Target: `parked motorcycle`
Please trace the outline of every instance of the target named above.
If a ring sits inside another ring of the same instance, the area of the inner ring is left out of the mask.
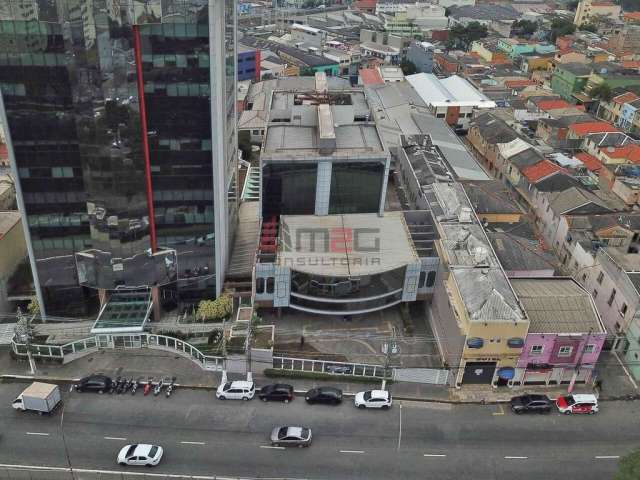
[[[144,387],[143,392],[144,396],[147,396],[151,391],[153,384],[153,377],[149,377],[147,382]]]
[[[142,377],[139,377],[133,384],[131,388],[131,394],[134,395],[135,395],[136,392],[142,381]]]
[[[124,377],[123,376],[116,388],[116,392],[117,394],[121,394],[124,392],[126,384],[127,384],[127,379]]]
[[[175,384],[176,378],[174,375],[171,379],[171,381],[167,388],[165,394],[168,399],[171,395],[175,387]]]
[[[120,381],[121,377],[122,376],[118,376],[111,384],[109,389],[109,393],[112,394],[115,392],[118,385]]]
[[[153,394],[156,396],[160,394],[165,385],[164,378],[161,378],[154,388]]]

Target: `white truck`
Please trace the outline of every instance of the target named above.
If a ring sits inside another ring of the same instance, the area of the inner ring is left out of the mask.
[[[51,413],[61,401],[60,388],[56,385],[39,382],[34,382],[21,393],[12,403],[13,408],[20,411],[28,411],[26,410],[36,411],[40,414],[47,413]]]

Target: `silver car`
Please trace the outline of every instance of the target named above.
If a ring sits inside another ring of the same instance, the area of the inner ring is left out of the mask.
[[[270,439],[273,446],[296,446],[300,448],[310,446],[312,439],[312,433],[310,428],[298,426],[280,426],[282,427],[277,427],[272,430]]]

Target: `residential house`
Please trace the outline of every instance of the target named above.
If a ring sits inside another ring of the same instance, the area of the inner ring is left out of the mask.
[[[640,73],[634,69],[625,69],[621,64],[610,62],[602,62],[604,63],[594,64],[592,72],[584,89],[587,94],[598,85],[605,83],[612,89],[621,88],[628,88],[631,86],[640,85]]]
[[[607,336],[607,333],[591,295],[573,279],[564,277],[552,278],[511,278],[511,284],[530,322],[523,350],[518,362],[513,384],[557,385],[589,382],[594,376],[595,367]]]
[[[610,190],[615,194],[629,207],[637,207],[640,203],[640,165],[617,165],[613,170],[614,180]]]
[[[586,135],[582,141],[581,148],[586,152],[596,157],[601,163],[607,163],[607,159],[604,156],[605,149],[622,147],[636,142],[632,137],[631,137],[621,132],[605,132],[603,133],[595,133]]]
[[[567,140],[570,126],[578,122],[593,121],[592,117],[583,113],[571,115],[562,116],[555,118],[539,118],[537,126],[535,136],[549,145],[559,147],[578,148],[582,142],[579,139],[571,143]],[[554,113],[558,110],[553,110]]]
[[[542,161],[544,157],[541,153],[528,143],[521,139],[517,139],[509,143],[499,145],[499,149],[498,161],[502,163],[502,172],[507,183],[516,188],[520,184],[522,171]]]
[[[615,125],[621,126],[622,120],[622,111],[624,105],[635,100],[640,99],[634,92],[627,92],[615,96],[609,101],[600,100],[597,116]]]
[[[587,64],[591,63],[591,59],[584,52],[580,52],[570,48],[565,50],[560,50],[555,53],[553,60],[555,65],[561,64],[572,63],[576,63]]]
[[[500,178],[502,177],[502,162],[498,163],[499,145],[509,143],[521,137],[503,120],[499,118],[492,112],[482,112],[472,119],[467,135],[467,140],[474,148],[481,158],[485,160],[491,174]]]
[[[477,54],[479,57],[487,63],[507,63],[511,61],[508,57],[507,52],[498,48],[498,39],[480,39],[472,42],[470,51]]]
[[[622,107],[618,126],[626,132],[637,134],[640,133],[640,98],[636,98],[636,99],[626,102]]]
[[[506,187],[503,182],[496,180],[491,180],[487,181],[467,181],[461,182],[469,200],[483,225],[490,224],[515,224],[523,220],[524,212],[515,200],[513,191]]]
[[[401,61],[402,56],[400,49],[393,46],[370,42],[362,42],[360,45],[360,52],[362,57],[374,57],[382,60],[384,63],[398,65]]]
[[[584,122],[574,123],[570,125],[568,130],[567,139],[583,139],[588,135],[596,133],[606,133],[619,132],[619,130],[608,122],[598,121],[588,121]]]
[[[359,69],[359,79],[358,84],[366,86],[370,85],[383,84],[384,82],[382,77],[378,68],[368,68],[364,69]]]
[[[565,100],[575,103],[574,93],[583,91],[588,81],[591,74],[591,69],[589,66],[579,63],[558,64],[551,78],[551,86],[554,92],[558,94]]]
[[[619,56],[630,55],[635,55],[640,49],[640,25],[636,24],[627,24],[615,34],[610,36],[609,40],[608,47],[613,53]]]
[[[441,72],[448,75],[454,75],[461,72],[465,65],[452,55],[440,52],[434,52],[434,62]]]

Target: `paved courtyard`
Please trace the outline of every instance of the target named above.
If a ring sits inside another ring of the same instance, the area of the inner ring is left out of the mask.
[[[386,358],[382,345],[396,342],[398,353],[390,356],[390,365],[405,367],[441,368],[441,364],[435,341],[422,308],[417,304],[408,314],[411,320],[412,332],[405,331],[400,309],[396,307],[365,315],[353,316],[347,321],[341,316],[312,315],[292,310],[284,311],[279,319],[275,313],[260,311],[264,324],[274,324],[276,328],[275,355],[289,356],[383,365]]]

